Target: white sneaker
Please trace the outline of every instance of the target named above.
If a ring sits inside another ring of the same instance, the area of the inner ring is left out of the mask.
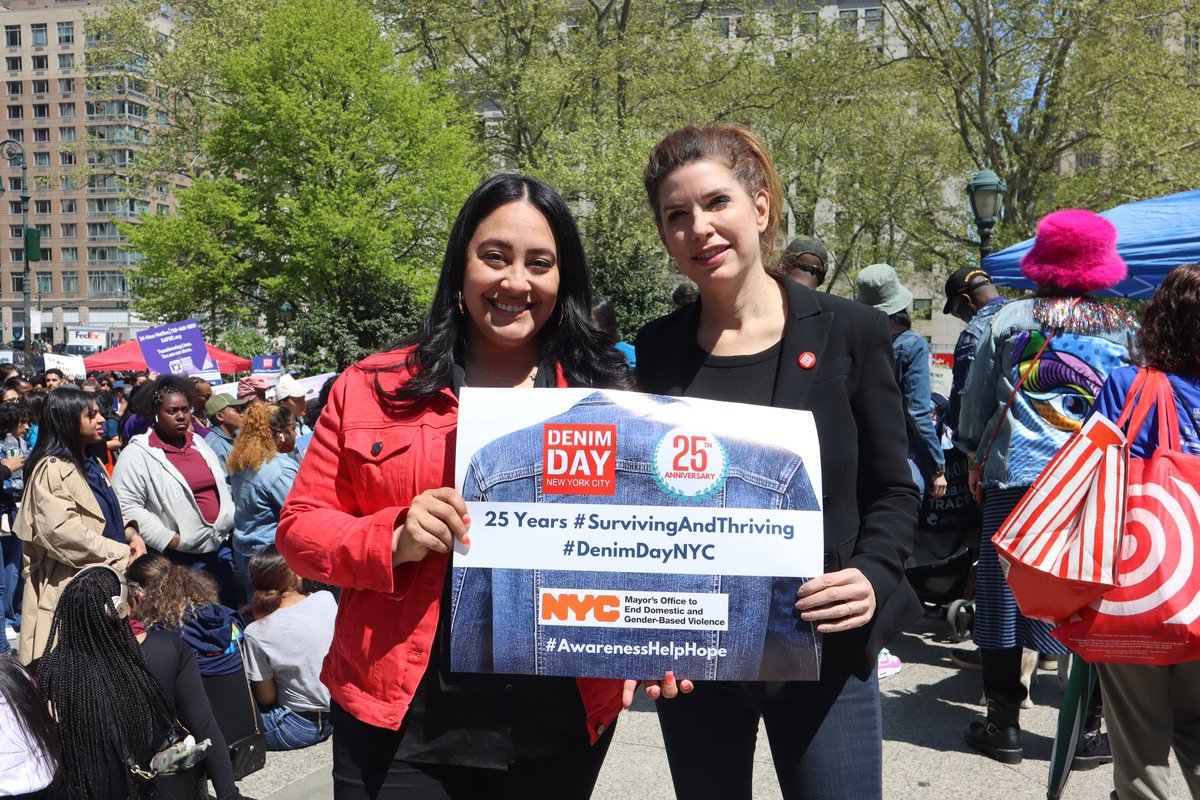
[[[900,672],[903,665],[900,659],[885,648],[878,654],[877,661],[878,676],[880,680],[890,677]]]
[[[15,647],[18,641],[18,635],[12,626],[5,626],[5,636],[11,646]]]

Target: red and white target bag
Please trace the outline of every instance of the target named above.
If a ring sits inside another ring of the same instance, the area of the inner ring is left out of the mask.
[[[1178,415],[1169,380],[1163,372],[1140,370],[1147,376],[1130,421],[1128,437],[1132,442],[1153,409],[1158,421],[1158,447],[1147,459],[1129,458],[1128,467],[1127,513],[1118,558],[1116,587],[1075,613],[1052,632],[1055,638],[1088,661],[1166,665],[1200,659],[1200,457],[1181,452]]]

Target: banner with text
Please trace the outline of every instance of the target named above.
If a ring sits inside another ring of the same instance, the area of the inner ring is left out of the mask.
[[[149,370],[164,374],[190,375],[203,371],[207,357],[207,350],[203,334],[196,319],[190,319],[143,330],[136,334],[139,345]]]
[[[821,637],[794,610],[798,586],[824,570],[819,446],[810,412],[611,391],[559,389],[520,392],[465,387],[460,395],[455,484],[467,501],[472,522],[469,547],[458,545],[453,556],[451,668],[457,671],[647,679],[661,679],[667,670],[694,680],[815,680],[819,676]]]

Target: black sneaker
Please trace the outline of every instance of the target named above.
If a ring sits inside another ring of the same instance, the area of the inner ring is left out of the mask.
[[[1113,759],[1108,736],[1097,729],[1084,732],[1078,744],[1072,764],[1072,770],[1087,770],[1105,764],[1111,763]]]
[[[1020,764],[1023,758],[1023,752],[1020,740],[1020,729],[1015,726],[998,727],[992,723],[984,720],[974,720],[967,728],[965,734],[966,741],[971,747],[997,761],[1006,764]]]
[[[978,648],[967,650],[956,648],[950,650],[949,657],[952,662],[961,669],[972,670],[978,671],[982,669],[981,654]]]

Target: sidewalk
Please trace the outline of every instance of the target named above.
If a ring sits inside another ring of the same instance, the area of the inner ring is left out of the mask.
[[[891,650],[905,662],[902,672],[882,682],[884,729],[884,797],[888,800],[930,800],[946,798],[969,798],[973,800],[1014,800],[1043,797],[1060,695],[1054,673],[1041,673],[1031,693],[1036,707],[1022,713],[1025,760],[1018,766],[1005,766],[970,751],[961,738],[964,727],[983,709],[978,705],[982,692],[979,672],[960,671],[948,658],[949,648],[971,646],[950,644],[943,623],[929,617],[897,640]],[[664,800],[673,796],[663,745],[651,704],[642,697],[630,712],[622,715],[593,798],[597,800]],[[267,768],[239,784],[246,795],[264,800],[323,800],[332,797],[329,741],[320,746],[292,753],[270,753]],[[1073,774],[1063,800],[1104,800],[1111,790],[1111,765]],[[765,735],[761,732],[755,767],[755,800],[780,800]],[[1186,800],[1188,793],[1181,776],[1175,775],[1172,798]]]

